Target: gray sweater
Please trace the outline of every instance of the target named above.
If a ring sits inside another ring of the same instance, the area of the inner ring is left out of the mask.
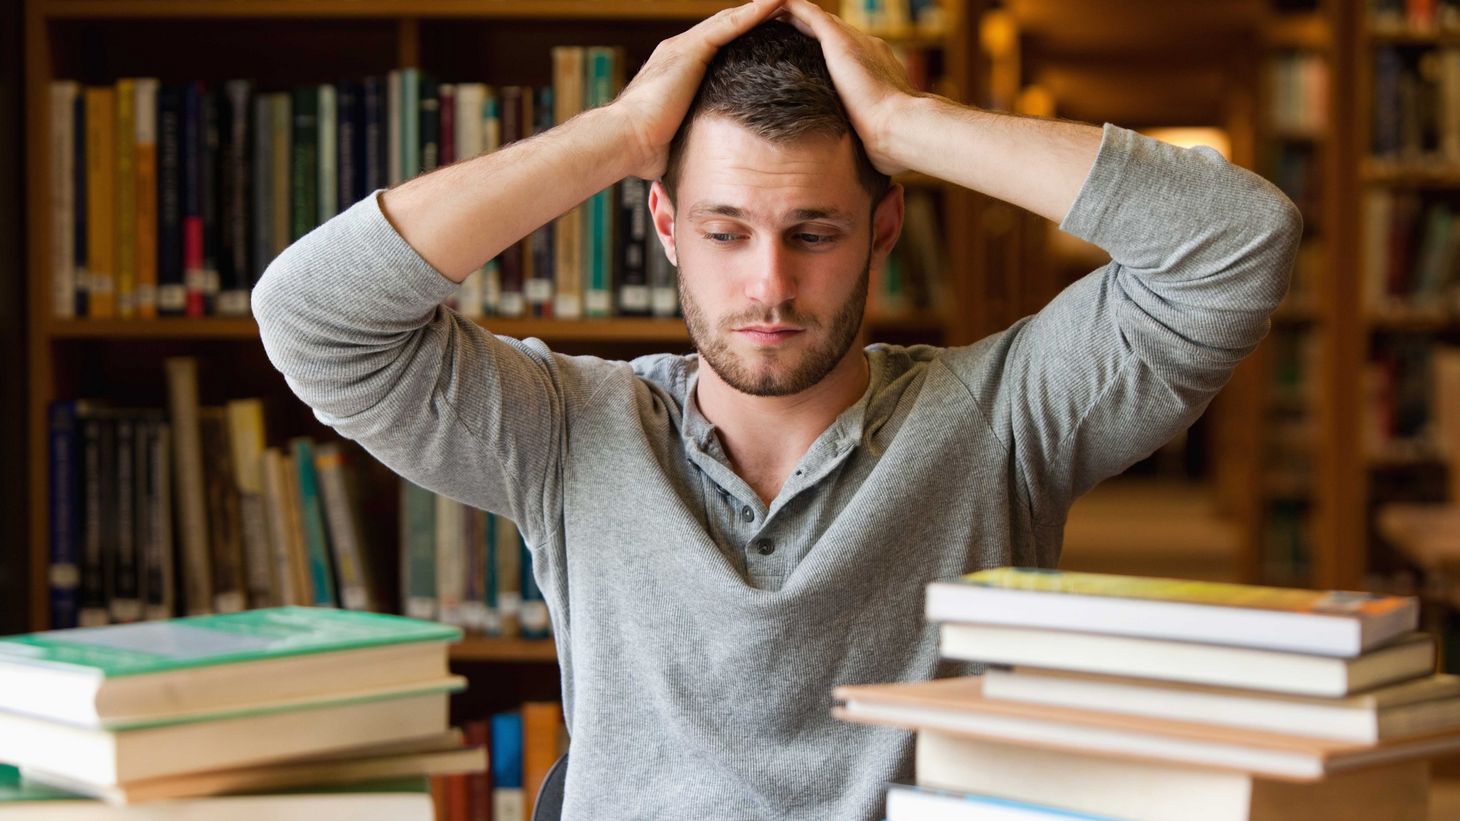
[[[1061,228],[1107,249],[1114,261],[1070,286],[1039,313],[967,348],[869,346],[870,386],[815,442],[769,507],[731,470],[713,429],[694,404],[698,359],[664,354],[627,362],[554,354],[541,341],[497,337],[440,305],[455,289],[394,231],[371,196],[299,240],[271,265],[254,293],[254,307],[270,359],[319,418],[419,485],[518,522],[551,611],[573,751],[563,812],[566,819],[878,819],[886,781],[912,777],[910,733],[839,722],[828,715],[835,684],[926,679],[967,670],[938,660],[936,633],[922,618],[925,584],[995,565],[1055,565],[1069,505],[1084,491],[1154,450],[1192,422],[1267,331],[1269,315],[1284,294],[1302,227],[1296,208],[1271,185],[1205,149],[1181,150],[1108,125],[1097,160]]]

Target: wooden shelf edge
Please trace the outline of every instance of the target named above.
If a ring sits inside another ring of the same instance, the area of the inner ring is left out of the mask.
[[[547,341],[630,342],[677,344],[689,342],[688,333],[682,319],[627,317],[565,321],[561,320],[489,317],[478,320],[478,324],[493,333],[518,338],[538,337]],[[40,332],[51,340],[87,339],[258,339],[259,333],[257,323],[250,317],[206,317],[202,318],[161,318],[153,320],[104,320],[94,319],[50,320]]]
[[[1460,187],[1460,163],[1433,158],[1408,161],[1383,160],[1368,157],[1361,166],[1361,178],[1366,184],[1424,187]]]
[[[738,4],[732,0],[420,0],[406,5],[397,0],[45,0],[37,5],[42,18],[52,20],[79,19],[170,19],[329,18],[423,18],[639,20],[696,21]]]
[[[518,639],[482,636],[468,636],[460,642],[450,647],[449,656],[452,661],[475,662],[556,662],[557,658],[554,641],[550,639]]]
[[[1269,48],[1320,51],[1330,48],[1333,40],[1331,27],[1322,12],[1309,12],[1274,14],[1266,19],[1263,29],[1264,39]]]

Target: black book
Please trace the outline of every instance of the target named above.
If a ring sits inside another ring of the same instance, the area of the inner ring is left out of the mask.
[[[224,87],[225,102],[220,112],[222,137],[221,174],[222,191],[219,265],[220,287],[217,308],[221,315],[244,316],[249,313],[248,295],[253,281],[250,235],[252,128],[251,122],[253,86],[250,80],[231,80]]]
[[[364,180],[360,197],[387,186],[388,176],[388,155],[386,143],[388,133],[384,83],[379,76],[366,77],[362,84],[363,107],[362,116],[364,125],[363,136]]]
[[[318,86],[302,86],[294,89],[292,97],[291,160],[290,169],[291,241],[298,240],[315,227],[318,210]]]
[[[203,278],[202,282],[203,312],[209,315],[217,313],[217,298],[222,288],[219,275],[222,226],[220,202],[222,198],[221,185],[224,167],[220,111],[223,106],[220,89],[209,86],[202,94],[202,140],[200,163],[200,193],[203,234]]]
[[[439,166],[440,124],[440,107],[438,86],[435,80],[422,73],[419,84],[419,125],[420,147],[420,173],[427,173],[434,170]]]

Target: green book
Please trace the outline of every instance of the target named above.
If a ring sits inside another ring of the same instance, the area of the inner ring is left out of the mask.
[[[283,607],[169,620],[41,632],[0,639],[0,709],[90,727],[109,727],[355,696],[362,693],[443,681],[449,677],[445,645],[460,638],[460,630],[439,624],[390,615],[325,608]]]

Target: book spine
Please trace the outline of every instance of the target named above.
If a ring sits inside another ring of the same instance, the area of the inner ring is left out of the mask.
[[[613,243],[614,229],[612,215],[615,203],[614,190],[612,186],[589,197],[584,262],[586,278],[584,300],[585,315],[593,317],[603,317],[612,314],[614,297],[613,276]],[[586,51],[586,58],[585,107],[591,109],[607,104],[614,97],[613,82],[615,54],[613,48],[591,47]]]
[[[117,316],[126,319],[135,318],[136,198],[135,143],[136,131],[135,80],[124,78],[117,82],[114,91],[116,107],[115,138],[115,177],[112,192],[114,198],[116,266],[116,298]]]
[[[78,317],[89,316],[89,190],[87,110],[88,102],[84,91],[79,88],[73,107],[74,131],[72,165],[75,183],[73,189],[74,209],[74,271],[73,280],[76,299],[74,314]]]
[[[242,539],[248,605],[255,608],[276,606],[280,603],[276,594],[277,583],[274,577],[274,565],[263,501],[262,458],[266,439],[263,402],[256,398],[229,401],[226,406],[227,433],[233,473],[231,481],[236,492],[240,531]]]
[[[159,206],[157,142],[159,81],[154,78],[140,78],[135,81],[135,137],[134,141],[135,197],[134,307],[136,316],[143,319],[154,319],[158,314],[157,296],[159,251],[158,212]]]
[[[203,91],[198,83],[183,86],[182,135],[181,146],[183,277],[184,315],[196,317],[204,314],[203,294],[206,275],[205,269],[204,182],[206,161],[203,104]]]
[[[401,571],[403,611],[409,617],[430,620],[436,618],[435,543],[435,529],[436,515],[434,494],[402,478],[401,483]]]
[[[466,508],[462,534],[464,558],[464,581],[461,607],[463,624],[467,629],[477,632],[486,632],[490,621],[487,610],[486,577],[486,534],[488,514],[480,509]]]
[[[249,233],[251,173],[250,117],[252,109],[253,87],[249,80],[230,80],[224,86],[220,113],[221,151],[220,241],[218,264],[220,285],[216,305],[218,314],[228,316],[247,316],[249,312],[249,293],[253,278],[250,254],[252,239]]]
[[[463,540],[463,521],[466,516],[465,506],[454,500],[438,495],[435,500],[436,519],[435,528],[435,564],[437,619],[442,622],[456,626],[463,626],[462,611],[465,561]]]
[[[309,568],[309,577],[312,602],[315,606],[335,607],[337,603],[329,545],[314,459],[314,443],[304,436],[290,440],[298,478],[299,500]]]
[[[293,548],[293,535],[291,529],[285,458],[277,448],[265,448],[260,458],[262,495],[269,534],[271,574],[275,583],[274,596],[279,605],[300,605],[309,603],[295,583]]]
[[[401,139],[400,148],[403,180],[414,179],[421,171],[420,99],[422,78],[420,70],[415,68],[406,68],[402,70],[401,91]]]
[[[523,786],[523,730],[521,713],[498,713],[491,718],[491,758],[493,789],[493,809],[492,818],[496,821],[526,821],[525,802]]]
[[[482,594],[485,613],[482,632],[487,635],[498,636],[505,635],[505,627],[502,608],[499,601],[499,591],[501,587],[498,568],[499,534],[498,516],[487,512],[484,523],[484,532],[481,536],[482,546],[484,554],[484,589]]]
[[[106,600],[105,561],[105,534],[108,529],[105,506],[106,443],[104,433],[109,421],[94,414],[86,414],[80,421],[82,445],[83,505],[82,519],[81,564],[78,625],[82,627],[102,626],[109,622]]]
[[[224,177],[223,163],[220,89],[206,86],[201,99],[203,121],[200,178],[203,234],[203,273],[201,283],[201,315],[211,315],[217,312],[217,298],[221,288],[219,270],[222,240],[221,199],[221,183]],[[198,298],[190,287],[190,300]]]
[[[392,187],[404,181],[404,149],[402,144],[403,126],[401,111],[404,99],[404,71],[399,69],[390,71],[387,77],[386,96],[386,115],[387,139],[383,149],[387,155],[388,165],[387,185]]]
[[[186,307],[184,250],[186,185],[185,150],[189,132],[186,124],[184,87],[169,84],[160,87],[158,102],[158,226],[157,234],[158,270],[157,310],[159,315],[172,316],[182,315]]]
[[[500,269],[500,290],[497,301],[497,313],[503,316],[513,317],[522,316],[526,313],[526,301],[524,291],[524,252],[526,241],[513,243],[501,252],[498,258]],[[518,86],[509,86],[501,88],[499,104],[501,143],[504,147],[523,138],[526,125],[523,119],[523,95],[531,91]]]
[[[450,83],[441,83],[437,90],[439,100],[438,135],[438,167],[453,164],[457,158],[456,119],[456,105],[457,85]]]
[[[549,612],[542,593],[536,581],[531,553],[519,532],[517,541],[520,554],[521,579],[520,586],[522,593],[521,607],[519,617],[521,635],[525,638],[542,639],[551,635],[551,625]]]
[[[489,152],[497,150],[502,142],[502,130],[500,112],[500,101],[495,90],[486,86],[482,112],[483,150]],[[502,314],[502,270],[500,255],[488,261],[482,270],[483,309],[486,314]]]
[[[316,185],[316,195],[318,211],[316,224],[322,224],[338,212],[338,144],[337,89],[332,83],[318,86],[317,131],[318,144],[316,153],[318,177]]]
[[[619,251],[617,255],[622,271],[618,288],[618,302],[619,312],[626,315],[646,315],[650,313],[651,300],[645,256],[649,239],[648,183],[641,179],[630,177],[619,183]]]
[[[273,224],[270,232],[273,238],[271,256],[276,257],[291,243],[293,218],[292,210],[293,146],[292,140],[293,126],[293,109],[292,94],[285,92],[278,92],[270,95],[272,108],[271,121],[272,126],[271,151],[273,162],[271,191],[272,197],[270,212]]]
[[[315,462],[320,492],[338,579],[341,605],[346,609],[367,611],[375,608],[365,561],[360,529],[346,474],[348,467],[341,447],[334,443],[325,443],[316,448]]]
[[[249,230],[252,262],[250,286],[256,284],[274,257],[271,208],[273,197],[272,187],[274,158],[272,153],[273,105],[268,95],[260,94],[255,96],[253,103],[252,155],[250,164],[252,188]]]
[[[68,319],[76,316],[75,217],[75,183],[76,101],[80,88],[75,81],[53,81],[50,86],[49,105],[50,129],[50,186],[51,206],[50,267],[51,273],[52,315],[59,319]]]
[[[49,407],[49,504],[50,546],[49,567],[50,629],[64,629],[77,626],[79,605],[82,513],[83,508],[82,485],[83,468],[78,414],[80,407],[76,401],[55,401]]]
[[[491,809],[492,801],[490,775],[490,757],[488,753],[490,742],[490,730],[488,721],[477,720],[468,722],[463,726],[467,746],[482,750],[482,771],[472,773],[467,776],[468,786],[468,812],[467,817],[473,821],[491,821]]]
[[[193,615],[210,613],[213,607],[212,570],[209,549],[209,536],[198,400],[197,361],[189,357],[173,357],[165,361],[170,418],[174,436],[173,449],[175,476],[184,589],[183,603],[187,613]]]
[[[529,701],[523,703],[521,708],[523,741],[522,747],[523,791],[525,803],[524,811],[530,819],[535,809],[535,799],[548,773],[563,751],[559,749],[559,740],[564,722],[562,707],[559,702]]]
[[[338,140],[338,159],[336,195],[336,211],[344,210],[357,200],[356,190],[361,184],[357,176],[361,163],[358,154],[359,133],[360,123],[358,119],[359,103],[359,84],[350,80],[337,84],[336,105],[336,132]]]
[[[521,540],[515,523],[501,516],[495,516],[495,528],[494,555],[497,586],[496,601],[502,636],[516,637],[521,634],[522,588],[522,559]]]
[[[385,187],[391,178],[389,166],[390,147],[387,141],[390,135],[386,111],[385,86],[378,76],[366,77],[363,84],[364,105],[363,116],[365,125],[364,130],[365,179],[362,196]]]
[[[168,619],[175,615],[175,600],[172,483],[173,473],[171,428],[163,418],[156,418],[149,424],[148,437],[145,514],[148,518],[147,539],[144,543],[142,556],[143,572],[144,616],[150,620]]]
[[[315,227],[319,211],[317,194],[319,137],[318,120],[319,88],[314,86],[296,88],[293,93],[291,106],[293,119],[290,173],[291,211],[291,242],[301,238]]]
[[[115,318],[117,314],[115,298],[115,205],[112,188],[115,177],[115,105],[113,88],[86,88],[87,110],[86,114],[88,235],[88,316],[94,318]]]
[[[428,173],[436,169],[440,163],[440,103],[437,83],[432,77],[421,75],[418,83],[419,95],[417,106],[417,129],[419,136],[419,173]]]
[[[549,222],[534,231],[528,239],[528,250],[531,260],[531,266],[524,284],[524,292],[530,314],[537,317],[552,317],[554,308],[555,268],[554,252],[555,240],[554,234],[555,222]],[[551,129],[554,123],[553,94],[551,87],[531,90],[528,113],[533,117],[533,133],[542,133]]]
[[[139,590],[139,567],[136,537],[136,468],[137,421],[131,414],[119,414],[114,421],[113,454],[111,462],[111,483],[114,495],[110,503],[113,513],[106,524],[112,531],[112,551],[108,557],[108,610],[112,623],[125,623],[139,620],[143,614]]]
[[[223,408],[207,407],[199,410],[201,438],[205,452],[211,456],[205,465],[205,483],[213,575],[214,610],[221,613],[238,612],[248,607],[245,560],[239,517],[238,497],[234,479],[226,413]]]
[[[584,208],[580,204],[559,217],[555,224],[554,232],[555,316],[564,319],[579,319],[583,312],[583,273],[582,260]],[[583,110],[584,48],[575,46],[560,46],[552,49],[555,120],[563,124]]]

